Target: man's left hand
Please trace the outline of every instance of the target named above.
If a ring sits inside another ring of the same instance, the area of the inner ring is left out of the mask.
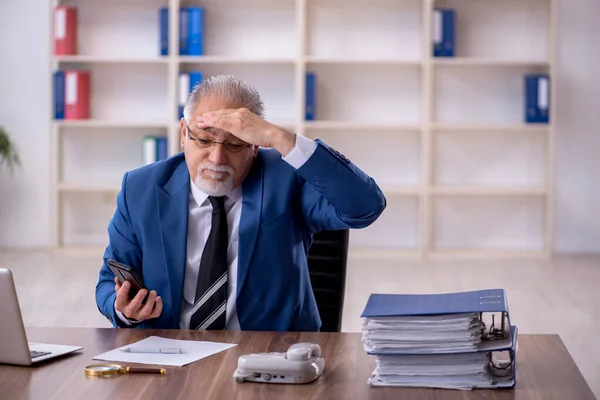
[[[245,108],[237,109],[225,109],[207,112],[201,116],[197,117],[197,128],[204,129],[211,127],[223,130],[232,134],[247,143],[262,147],[273,148],[284,156],[288,154],[295,146],[295,135],[278,126],[272,124]]]

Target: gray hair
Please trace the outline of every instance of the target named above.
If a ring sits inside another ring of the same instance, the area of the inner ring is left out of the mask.
[[[209,77],[196,84],[187,98],[183,113],[185,122],[189,124],[191,116],[201,98],[208,95],[214,98],[222,100],[233,106],[245,107],[253,113],[264,119],[265,117],[264,103],[256,89],[248,83],[231,75],[219,75]]]

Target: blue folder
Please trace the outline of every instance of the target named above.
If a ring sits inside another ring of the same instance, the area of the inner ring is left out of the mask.
[[[311,121],[315,120],[316,112],[316,74],[313,72],[306,72],[306,92],[305,111],[305,121]]]
[[[157,161],[165,159],[168,157],[167,138],[165,137],[157,137],[156,140],[156,159]]]
[[[179,26],[179,55],[189,55],[189,10],[183,6],[179,11],[180,12],[179,19],[180,17]]]
[[[163,7],[159,9],[159,31],[160,31],[159,46],[160,56],[167,56],[169,53],[169,11],[168,7]]]
[[[199,56],[204,55],[204,42],[203,38],[204,24],[204,9],[201,7],[188,7],[188,37],[187,54],[193,56]]]
[[[63,120],[65,117],[65,72],[61,70],[56,70],[53,75],[53,86],[54,108],[54,120]]]
[[[444,8],[434,8],[434,22],[433,20],[434,27],[433,50],[434,57],[454,57],[455,53],[455,14],[455,10]]]
[[[511,348],[513,342],[509,312],[505,289],[485,289],[481,290],[449,293],[423,294],[371,294],[361,316],[363,318],[417,316],[427,316],[474,313],[478,313],[483,317],[484,313],[500,314],[500,321],[494,321],[495,328],[493,334],[489,332],[482,332],[482,341],[475,351],[485,351]]]
[[[549,123],[550,95],[550,78],[548,74],[527,74],[524,79],[525,101],[525,123]]]
[[[371,294],[361,317],[396,316],[452,314],[479,312],[508,312],[508,306],[504,289],[487,289],[483,290],[435,294]]]

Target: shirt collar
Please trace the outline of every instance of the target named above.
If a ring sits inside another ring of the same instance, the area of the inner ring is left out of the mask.
[[[209,195],[203,191],[190,179],[190,187],[191,193],[198,206],[201,206],[207,199]],[[242,188],[240,184],[239,186],[235,188],[226,195],[227,199],[235,203],[241,199],[242,193]]]

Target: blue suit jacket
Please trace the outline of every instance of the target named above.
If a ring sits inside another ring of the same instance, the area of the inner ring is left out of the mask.
[[[366,227],[378,218],[386,206],[386,199],[375,181],[337,151],[317,139],[317,149],[301,168],[296,170],[283,160],[280,154],[271,149],[260,149],[249,174],[242,184],[243,199],[239,231],[237,298],[236,307],[241,330],[298,331],[319,331],[321,322],[311,286],[307,262],[307,252],[312,240],[312,234],[318,231]],[[115,213],[108,227],[109,239],[96,288],[96,300],[99,310],[117,327],[125,327],[114,312],[114,276],[106,264],[109,258],[137,268],[149,290],[155,289],[164,302],[161,316],[134,326],[145,328],[178,329],[186,263],[190,178],[184,156],[180,153],[167,159],[129,172],[124,175]]]

